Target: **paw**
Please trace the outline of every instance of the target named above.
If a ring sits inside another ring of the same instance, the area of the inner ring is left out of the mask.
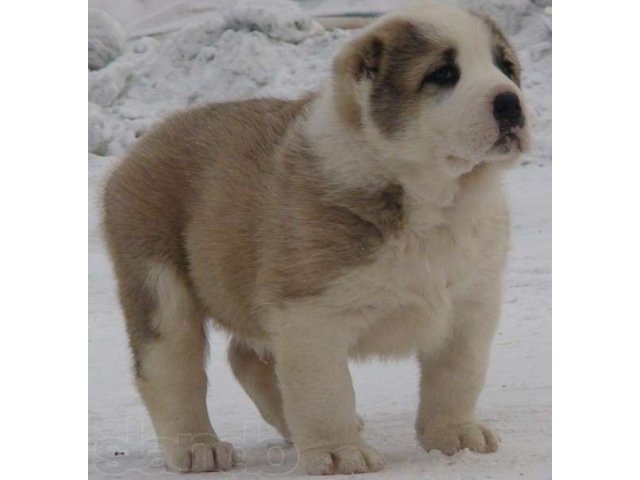
[[[168,470],[183,473],[194,472],[225,471],[231,469],[236,461],[234,451],[232,445],[226,442],[218,441],[208,441],[199,443],[195,442],[188,445],[177,445],[165,447],[165,463]]]
[[[444,427],[426,428],[418,433],[418,437],[421,444],[426,451],[438,450],[447,455],[452,455],[458,451],[467,448],[473,452],[487,453],[496,451],[500,443],[500,439],[498,435],[489,428],[481,424],[475,423],[462,423],[462,424],[443,426]]]
[[[351,474],[373,472],[384,469],[384,462],[379,454],[372,448],[362,442],[355,445],[345,445],[333,448],[332,447],[311,449],[302,453],[301,458],[301,464],[305,473],[312,475]]]

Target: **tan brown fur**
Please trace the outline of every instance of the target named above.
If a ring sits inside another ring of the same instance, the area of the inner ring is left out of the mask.
[[[411,109],[415,103],[413,94],[417,93],[419,82],[424,72],[424,66],[430,64],[441,49],[437,43],[432,43],[409,21],[402,19],[392,19],[373,31],[367,33],[341,51],[334,61],[333,72],[336,79],[336,107],[340,110],[344,123],[356,129],[361,127],[361,108],[357,102],[355,92],[355,82],[366,76],[373,80],[374,90],[372,94],[381,113],[375,117],[384,125],[386,131],[394,130],[392,123],[398,122],[402,111],[408,116],[407,109]]]
[[[355,94],[355,81],[362,76],[378,67],[382,53],[382,44],[375,34],[369,33],[364,35],[355,42],[344,47],[338,54],[333,62],[333,73],[335,81],[334,85],[335,107],[340,114],[340,118],[346,126],[356,131],[362,127],[361,108],[357,101]]]
[[[306,101],[255,100],[246,102],[211,105],[172,116],[143,137],[135,148],[118,166],[107,182],[104,197],[104,231],[118,280],[134,355],[146,338],[155,334],[148,321],[155,302],[145,283],[149,261],[174,265],[184,282],[193,289],[188,244],[195,241],[189,236],[191,220],[199,214],[199,201],[209,193],[216,216],[216,225],[221,225],[234,241],[219,241],[220,255],[226,255],[225,248],[234,247],[228,257],[241,259],[242,268],[229,268],[223,272],[232,292],[235,285],[249,288],[255,280],[255,264],[250,263],[253,241],[246,225],[233,225],[234,218],[239,218],[239,209],[255,214],[264,193],[262,185],[250,183],[257,178],[256,172],[267,171],[273,167],[262,160],[271,156],[271,150]],[[243,298],[236,300],[223,292],[224,300],[232,304],[233,318],[239,317],[240,321],[233,324],[242,331],[242,321],[251,316]],[[207,191],[207,179],[223,171],[227,181],[214,191]],[[242,131],[244,142],[225,141],[224,131]],[[207,241],[217,247],[215,232],[204,231]],[[229,191],[231,184],[243,190]],[[197,301],[199,307],[206,308],[206,302]],[[222,322],[228,317],[223,310],[221,317]],[[191,291],[197,298],[197,289]],[[206,230],[206,223],[200,226]]]
[[[402,227],[401,189],[393,185],[379,191],[345,190],[325,177],[318,165],[318,159],[312,155],[302,139],[294,139],[295,147],[287,149],[279,159],[278,175],[273,178],[272,188],[279,193],[266,207],[262,233],[265,240],[261,247],[262,268],[258,273],[258,282],[262,285],[269,285],[269,291],[262,294],[262,299],[268,302],[320,294],[329,281],[336,278],[340,273],[371,260],[375,251],[390,236]]]
[[[127,319],[134,356],[145,339],[156,334],[148,321],[154,300],[142,282],[149,261],[174,265],[194,296],[203,316],[210,316],[231,331],[246,337],[261,339],[264,335],[260,321],[254,318],[262,312],[263,303],[317,294],[342,271],[369,260],[375,249],[402,226],[402,188],[395,184],[376,191],[342,189],[325,177],[300,134],[284,136],[313,96],[298,101],[258,100],[209,106],[176,115],[149,133],[115,171],[107,183],[105,194],[105,232],[121,288],[121,297]],[[225,143],[221,130],[242,132],[243,141]],[[258,285],[268,286],[268,290],[258,292]]]
[[[420,103],[417,99],[425,94],[421,89],[421,83],[429,69],[436,65],[451,47],[446,41],[435,36],[430,36],[412,22],[398,19],[388,24],[379,37],[382,45],[382,54],[373,81],[371,96],[372,100],[372,118],[383,133],[390,135],[398,131],[415,116],[417,107]]]

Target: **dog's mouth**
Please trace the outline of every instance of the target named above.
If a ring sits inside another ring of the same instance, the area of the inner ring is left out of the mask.
[[[490,153],[497,154],[507,154],[512,153],[516,148],[519,152],[523,151],[521,140],[517,134],[510,130],[511,131],[502,132],[496,141],[490,149]]]

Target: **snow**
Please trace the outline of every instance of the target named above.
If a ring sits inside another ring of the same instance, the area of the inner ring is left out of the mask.
[[[88,29],[89,33],[88,42],[88,65],[90,70],[96,70],[104,67],[120,55],[126,49],[126,34],[124,28],[108,14],[104,11],[92,9],[88,13]]]
[[[89,478],[140,478],[142,474],[172,476],[164,472],[149,419],[133,387],[124,323],[117,301],[114,278],[99,234],[99,196],[104,179],[119,157],[156,121],[174,110],[206,102],[261,96],[293,97],[318,86],[327,75],[332,54],[356,32],[324,31],[308,14],[391,10],[395,2],[384,0],[309,0],[300,7],[288,1],[215,2],[216,10],[206,9],[207,1],[161,2],[165,14],[153,14],[144,0],[139,0],[128,7],[137,17],[128,24],[124,2],[115,2],[111,15],[118,18],[130,35],[123,50],[102,68],[89,72],[89,322]],[[413,360],[385,363],[375,361],[351,366],[359,411],[366,421],[364,437],[385,456],[387,469],[365,478],[540,479],[551,478],[551,23],[543,8],[551,2],[520,0],[455,0],[460,4],[491,13],[506,30],[518,49],[525,71],[523,85],[535,119],[536,147],[505,179],[512,206],[512,247],[507,274],[502,322],[497,335],[487,384],[479,402],[479,416],[498,430],[504,443],[496,454],[484,455],[464,452],[451,457],[422,451],[415,440],[413,427],[418,399],[418,368]],[[211,344],[209,408],[216,431],[246,455],[244,464],[230,473],[213,475],[244,478],[288,473],[296,456],[261,419],[250,400],[236,382],[226,362],[226,335],[212,330]],[[131,26],[146,18],[149,31],[156,30],[163,35],[139,37],[131,34]],[[201,17],[191,15],[199,9],[207,13]],[[171,22],[171,28],[162,26],[162,21]],[[177,11],[191,14],[170,16]],[[102,25],[118,24],[108,19]]]

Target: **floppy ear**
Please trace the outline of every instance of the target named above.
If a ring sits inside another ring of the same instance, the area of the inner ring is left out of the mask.
[[[378,73],[383,55],[384,47],[383,41],[375,34],[369,33],[350,42],[340,51],[335,60],[333,66],[333,72],[336,77],[347,76],[358,81],[365,79],[373,79]]]
[[[379,73],[384,51],[384,43],[375,33],[368,33],[346,44],[338,54],[333,63],[334,91],[338,109],[343,120],[349,125],[357,128],[361,127],[361,111],[356,90],[357,84],[375,79]]]

